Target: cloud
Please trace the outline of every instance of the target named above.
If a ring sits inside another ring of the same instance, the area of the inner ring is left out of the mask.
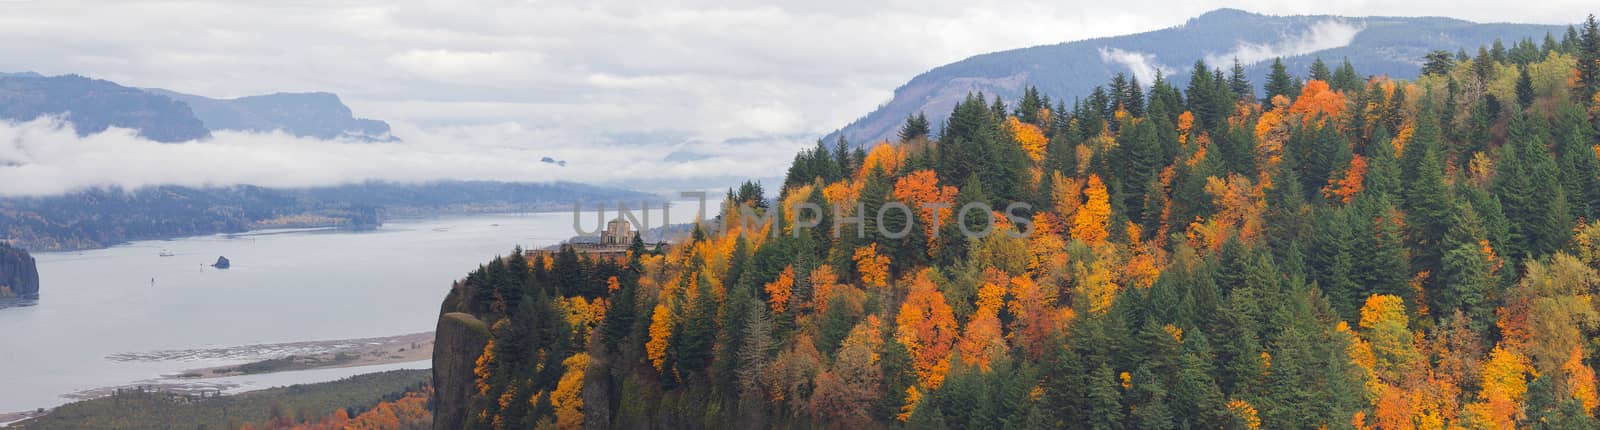
[[[1209,64],[1231,64],[1234,59],[1245,65],[1257,63],[1279,57],[1286,57],[1309,54],[1319,51],[1347,46],[1364,28],[1349,24],[1337,19],[1327,19],[1311,25],[1303,32],[1297,35],[1286,35],[1277,42],[1264,44],[1240,42],[1234,50],[1222,54],[1208,55],[1205,61]]]
[[[650,189],[639,186],[664,177],[688,181],[734,177],[769,178],[786,167],[794,152],[809,145],[807,140],[779,137],[736,143],[685,140],[642,149],[635,144],[572,139],[557,132],[529,129],[514,123],[424,130],[402,122],[395,129],[406,136],[405,144],[368,144],[294,137],[280,133],[216,132],[211,140],[166,145],[137,137],[132,130],[117,129],[82,137],[56,120],[42,119],[20,124],[0,124],[0,196],[34,196],[59,194],[87,188],[113,186],[131,189],[154,185],[219,186],[246,184],[273,187],[311,187],[377,180],[410,183],[447,179],[531,182],[576,181]],[[565,167],[539,161],[546,157],[568,161]],[[705,183],[713,187],[727,184]]]
[[[1170,74],[1172,70],[1159,64],[1156,60],[1154,54],[1143,53],[1135,51],[1126,51],[1118,48],[1100,47],[1099,51],[1102,61],[1113,63],[1119,63],[1129,68],[1132,74],[1142,83],[1146,85],[1155,81],[1155,77],[1158,72]]]

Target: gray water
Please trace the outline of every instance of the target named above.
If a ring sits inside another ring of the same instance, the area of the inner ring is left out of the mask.
[[[550,213],[461,216],[431,219],[390,221],[376,231],[302,230],[207,236],[164,241],[144,241],[91,251],[35,254],[41,278],[41,299],[31,306],[0,309],[0,413],[54,406],[72,400],[62,396],[86,390],[156,381],[186,369],[237,364],[267,358],[250,354],[177,358],[157,361],[124,361],[107,358],[119,354],[399,335],[433,330],[442,298],[453,281],[496,255],[508,254],[516,245],[532,248],[548,246],[573,236],[572,213]],[[233,378],[250,389],[335,379],[355,374],[401,367],[428,368],[426,360],[409,366],[374,366]],[[220,255],[232,260],[232,269],[219,270],[209,267]],[[673,213],[686,221],[693,216],[693,206],[678,204],[685,214]],[[585,228],[595,228],[595,214],[582,217]],[[166,257],[157,255],[164,247],[177,255]],[[652,211],[652,222],[660,223],[660,211]]]

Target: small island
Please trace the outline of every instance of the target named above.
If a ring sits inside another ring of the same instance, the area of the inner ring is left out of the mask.
[[[226,269],[230,268],[231,264],[229,260],[224,256],[219,256],[215,263],[211,266],[218,269]]]

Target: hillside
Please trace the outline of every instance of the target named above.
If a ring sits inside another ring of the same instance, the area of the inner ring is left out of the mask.
[[[515,183],[472,181],[440,181],[420,184],[375,182],[303,189],[274,189],[252,186],[194,188],[175,186],[148,187],[135,190],[93,189],[58,196],[0,198],[0,239],[34,251],[56,251],[106,247],[130,241],[237,232],[254,229],[312,227],[374,228],[390,215],[425,215],[445,213],[473,213],[569,210],[574,201],[658,201],[658,197],[633,191],[571,183]]]
[[[216,99],[159,89],[145,89],[126,87],[113,82],[74,75],[48,77],[30,72],[18,73],[0,73],[0,120],[18,122],[29,121],[45,115],[59,116],[74,127],[79,135],[95,134],[112,127],[133,129],[141,136],[158,142],[173,143],[209,138],[212,131],[283,132],[294,136],[327,139],[349,139],[366,142],[392,142],[398,140],[389,134],[389,125],[382,121],[359,118],[333,93],[280,93],[231,99]]]
[[[112,82],[73,75],[46,77],[35,74],[0,75],[0,120],[19,122],[30,121],[46,115],[59,116],[72,125],[80,136],[102,132],[111,127],[134,129],[141,137],[160,142],[178,142],[209,138],[210,132],[185,104],[164,96],[152,94],[140,89],[125,87]]]
[[[1155,71],[1160,69],[1175,86],[1182,88],[1188,84],[1187,72],[1196,59],[1204,59],[1210,66],[1227,71],[1237,57],[1254,83],[1263,83],[1273,57],[1282,57],[1287,68],[1303,75],[1317,57],[1337,65],[1343,58],[1361,66],[1363,73],[1401,79],[1415,78],[1426,54],[1433,50],[1472,50],[1500,39],[1508,45],[1527,37],[1541,42],[1547,33],[1559,38],[1568,30],[1561,26],[1514,24],[1484,24],[1445,18],[1305,16],[1266,16],[1233,9],[1219,9],[1192,19],[1181,26],[1143,33],[1031,47],[978,55],[924,72],[895,90],[893,98],[875,110],[823,139],[832,143],[841,133],[850,142],[872,144],[892,137],[907,115],[925,111],[935,128],[954,105],[971,92],[981,92],[1015,102],[1029,85],[1065,101],[1088,97],[1095,86],[1106,84],[1116,72],[1136,76],[1144,86],[1152,84]]]
[[[128,389],[107,397],[78,401],[52,409],[45,415],[15,424],[13,428],[28,429],[124,429],[284,429],[307,430],[334,429],[388,429],[397,430],[425,428],[430,417],[427,408],[429,377],[427,370],[394,370],[353,376],[336,381],[271,388],[233,395],[203,397],[193,393],[174,393]]]
[[[1514,56],[1485,46],[1471,60],[1434,62],[1418,79],[1359,78],[1375,71],[1358,62],[1331,76],[1273,74],[1268,101],[1250,96],[1250,79],[1195,68],[1183,89],[1165,82],[1051,109],[1038,94],[1007,103],[976,95],[960,98],[941,134],[908,120],[905,141],[863,149],[820,145],[797,155],[774,201],[752,182],[730,191],[718,218],[656,253],[637,243],[626,255],[585,255],[570,247],[556,252],[512,252],[481,265],[453,285],[441,306],[435,359],[435,429],[546,428],[1281,429],[1600,428],[1600,344],[1600,141],[1600,24],[1591,15],[1579,36]]]
[[[371,142],[396,141],[389,133],[389,125],[382,121],[354,117],[353,113],[335,94],[322,92],[312,93],[279,93],[230,99],[217,99],[157,89],[148,89],[152,93],[166,96],[189,105],[194,113],[209,129],[255,132],[281,131],[295,136],[325,139],[352,139]]]

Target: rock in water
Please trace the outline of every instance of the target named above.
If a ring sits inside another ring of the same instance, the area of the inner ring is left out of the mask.
[[[211,266],[220,269],[228,269],[230,266],[230,262],[227,258],[223,256],[219,256],[216,262]]]
[[[34,259],[25,250],[13,247],[4,243],[0,243],[0,298],[38,298],[39,278]]]

